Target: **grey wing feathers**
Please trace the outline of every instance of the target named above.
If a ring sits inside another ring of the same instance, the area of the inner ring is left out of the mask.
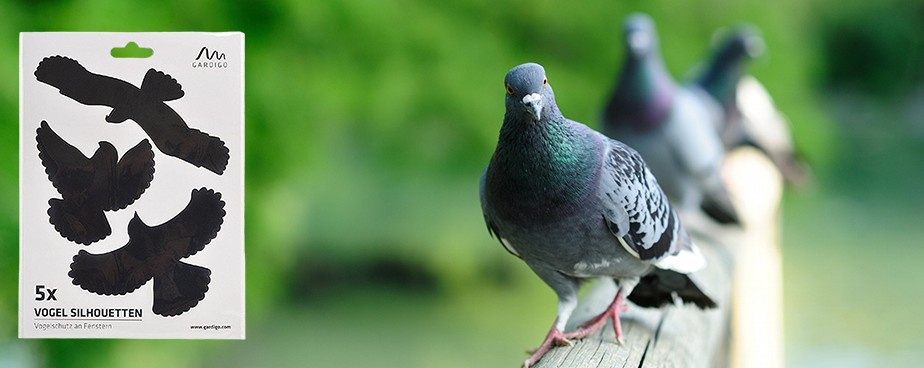
[[[656,260],[679,252],[677,239],[681,239],[679,218],[671,208],[666,196],[638,153],[629,147],[615,140],[608,140],[609,148],[604,157],[598,194],[605,210],[604,217],[611,231],[628,251],[643,260]]]
[[[721,224],[738,223],[738,216],[721,179],[721,166],[724,159],[724,148],[720,138],[716,133],[714,121],[721,116],[719,105],[703,91],[697,88],[678,90],[678,95],[675,101],[675,116],[681,117],[665,131],[667,135],[668,148],[671,153],[674,165],[671,167],[694,181],[682,187],[693,185],[696,192],[701,194],[699,201],[703,210]],[[678,196],[677,200],[685,202],[684,196]],[[680,193],[670,193],[675,196]]]

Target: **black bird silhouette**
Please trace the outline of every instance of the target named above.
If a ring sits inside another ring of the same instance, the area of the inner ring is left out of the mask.
[[[102,239],[111,234],[111,229],[103,211],[113,211],[122,209],[134,202],[149,186],[154,174],[154,156],[150,143],[145,139],[131,149],[119,161],[117,151],[113,145],[105,141],[99,141],[99,147],[89,159],[79,150],[65,141],[49,127],[46,121],[42,121],[37,131],[36,139],[40,159],[51,182],[61,195],[62,199],[53,198],[49,200],[50,207],[48,211],[50,222],[61,235],[71,241],[87,245]]]
[[[73,284],[91,292],[102,295],[123,295],[138,289],[153,277],[154,281],[153,312],[163,316],[173,316],[183,314],[203,300],[207,291],[211,272],[208,268],[193,265],[179,261],[202,250],[219,232],[225,212],[221,194],[210,189],[203,188],[192,191],[190,202],[178,215],[164,223],[153,227],[146,225],[136,213],[128,225],[129,241],[125,246],[104,254],[94,254],[81,250],[73,258],[68,275],[72,278]]]
[[[145,132],[160,151],[170,156],[179,158],[198,167],[203,167],[220,175],[225,171],[229,158],[229,150],[221,139],[189,127],[181,117],[164,102],[178,99],[184,96],[181,85],[173,78],[162,72],[151,69],[146,73],[140,88],[123,80],[90,72],[75,60],[62,56],[51,56],[44,59],[38,66],[34,74],[39,81],[58,88],[61,94],[85,105],[102,105],[114,108],[106,118],[109,123],[120,123],[128,119],[134,120]]]

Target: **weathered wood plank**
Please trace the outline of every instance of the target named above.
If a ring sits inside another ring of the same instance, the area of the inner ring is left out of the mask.
[[[564,367],[573,368],[628,367],[782,367],[782,332],[781,309],[781,284],[777,282],[780,268],[776,232],[781,185],[779,176],[764,158],[753,152],[730,155],[727,166],[730,190],[744,217],[745,226],[741,228],[719,226],[697,214],[683,214],[685,225],[710,264],[696,275],[707,293],[717,301],[719,309],[703,311],[693,306],[674,306],[651,310],[633,306],[621,316],[625,345],[616,344],[611,324],[585,339],[575,342],[575,346],[554,348],[535,366],[539,368]],[[594,284],[586,294],[568,324],[568,330],[602,311],[611,301],[617,289],[611,280],[600,280]],[[777,249],[776,258],[768,257],[766,249]],[[764,341],[770,348],[762,351],[759,341]],[[755,325],[758,333],[745,333]],[[754,292],[762,294],[758,299]]]

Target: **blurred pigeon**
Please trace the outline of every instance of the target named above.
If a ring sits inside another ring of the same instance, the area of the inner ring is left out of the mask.
[[[153,277],[154,281],[153,311],[158,315],[171,316],[182,314],[198,304],[205,296],[210,280],[211,271],[206,268],[185,263],[179,260],[200,252],[218,234],[225,212],[221,194],[209,189],[202,188],[192,191],[190,202],[178,215],[164,223],[153,227],[146,225],[136,213],[128,226],[129,242],[122,247],[104,254],[92,254],[83,250],[74,256],[68,275],[72,278],[73,284],[91,292],[102,295],[123,295],[138,289]]]
[[[112,123],[120,123],[128,119],[135,121],[151,139],[160,151],[170,156],[176,157],[196,166],[205,168],[220,175],[226,168],[229,158],[229,151],[222,140],[187,126],[184,120],[164,102],[179,99],[185,95],[178,81],[166,74],[151,68],[145,75],[140,88],[120,79],[98,74],[91,73],[75,60],[61,56],[52,56],[44,59],[37,68],[34,74],[39,81],[60,89],[60,93],[86,105],[102,105],[114,108],[106,117],[106,121]]]
[[[810,180],[811,172],[796,156],[788,122],[781,112],[777,110],[770,95],[761,83],[755,78],[749,75],[743,77],[737,85],[737,104],[741,114],[741,127],[745,137],[743,144],[752,146],[762,151],[774,164],[788,183],[796,185],[800,185]]]
[[[722,106],[724,118],[717,121],[721,132],[725,133],[729,129],[735,129],[728,124],[736,124],[740,116],[736,99],[738,81],[746,74],[747,62],[761,55],[765,49],[765,43],[755,28],[743,25],[717,33],[718,45],[708,62],[697,71],[692,83],[705,91],[717,101]],[[726,147],[735,147],[729,144],[729,137],[722,135],[723,143],[726,143]]]
[[[636,285],[645,292],[638,305],[650,307],[673,303],[675,295],[702,308],[716,307],[714,301],[704,294],[688,274],[704,266],[705,261],[684,230],[678,217],[640,156],[630,148],[562,115],[557,106],[543,67],[532,62],[512,68],[505,77],[506,94],[506,111],[495,152],[481,178],[480,197],[484,216],[489,232],[499,240],[506,250],[523,260],[559,296],[557,317],[541,346],[523,363],[527,367],[533,365],[554,345],[568,345],[571,338],[582,338],[599,329],[610,318],[613,322],[617,341],[623,340],[618,315],[625,306],[625,296],[634,301],[632,292]],[[619,284],[619,291],[607,310],[583,324],[578,330],[564,333],[563,329],[577,304],[577,295],[581,279],[611,277]]]
[[[718,127],[726,152],[742,146],[752,146],[767,155],[789,184],[800,184],[805,182],[809,175],[808,170],[795,156],[789,126],[786,120],[773,104],[773,100],[760,82],[745,73],[745,62],[761,55],[766,48],[763,39],[755,28],[747,26],[740,26],[733,29],[722,38],[708,63],[701,73],[694,79],[694,83],[718,100],[725,114]]]
[[[764,87],[754,78],[745,74],[746,62],[761,55],[765,49],[765,43],[756,28],[746,26],[732,28],[721,40],[711,58],[700,74],[694,78],[694,83],[710,94],[722,105],[724,116],[718,127],[724,145],[727,151],[743,146],[752,146],[765,153],[790,184],[802,184],[808,179],[808,170],[795,156],[790,132],[786,121],[774,106],[771,98]]]
[[[681,209],[701,209],[721,224],[739,223],[737,212],[731,202],[720,173],[725,151],[715,128],[722,117],[720,106],[702,90],[677,85],[667,71],[659,52],[657,35],[651,18],[643,14],[632,14],[624,23],[626,58],[614,90],[603,112],[604,133],[629,145],[642,155],[673,204]]]
[[[48,211],[51,223],[61,235],[71,241],[87,245],[102,239],[111,234],[111,228],[103,211],[113,211],[123,209],[138,199],[149,186],[154,174],[154,156],[150,143],[145,139],[128,151],[119,159],[115,148],[110,142],[100,141],[99,146],[92,157],[88,158],[79,150],[65,141],[50,128],[46,121],[42,121],[37,131],[36,140],[40,158],[50,181],[61,195],[62,199],[53,198],[49,200],[50,207]]]

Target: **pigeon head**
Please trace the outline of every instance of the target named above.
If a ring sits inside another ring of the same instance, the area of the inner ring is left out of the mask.
[[[106,141],[100,141],[98,144],[99,146],[90,159],[94,161],[103,160],[105,163],[114,165],[117,161],[118,155],[116,148],[110,143]]]
[[[672,108],[676,86],[674,81],[665,66],[659,50],[659,41],[654,22],[650,16],[642,13],[632,13],[623,22],[623,39],[625,43],[625,58],[617,79],[615,88],[605,108],[603,116],[608,134],[612,134],[623,127],[629,127],[638,131],[646,131],[654,128],[666,121]]]
[[[735,111],[736,90],[738,82],[746,72],[747,62],[761,55],[766,49],[765,44],[758,30],[752,26],[742,25],[718,32],[713,38],[719,40],[715,45],[714,52],[703,73],[697,78],[695,83],[699,85],[723,105],[726,110]]]
[[[515,117],[523,118],[531,122],[537,122],[549,112],[555,106],[554,96],[543,67],[535,63],[525,63],[512,68],[505,77],[506,101],[507,113]]]
[[[640,13],[636,13],[628,16],[623,25],[624,39],[626,44],[627,54],[631,57],[640,58],[650,54],[656,51],[658,46],[658,39],[653,20],[648,15]]]
[[[758,30],[754,26],[740,25],[717,35],[720,40],[717,49],[719,55],[726,55],[723,57],[731,59],[738,57],[756,58],[763,54],[766,49],[766,45]]]

